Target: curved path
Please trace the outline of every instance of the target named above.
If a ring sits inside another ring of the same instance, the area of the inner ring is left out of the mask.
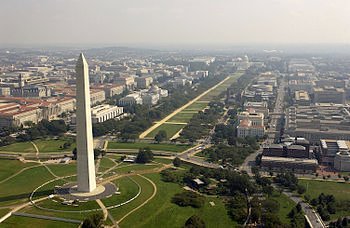
[[[214,86],[204,92],[198,96],[181,107],[177,109],[173,112],[155,124],[141,134],[140,134],[139,138],[142,139],[143,139],[151,132],[166,122],[174,116],[194,103],[210,92],[218,87],[224,83],[233,76],[229,76]]]
[[[157,192],[157,187],[153,181],[146,177],[139,174],[136,174],[139,176],[145,179],[151,183],[154,189],[153,194],[146,200],[141,204],[132,210],[130,211],[120,219],[116,222],[119,224],[121,222],[127,217],[134,212],[142,207],[146,204],[152,199],[153,199]]]
[[[0,181],[0,185],[1,184],[9,180],[25,171],[29,169],[35,168],[37,167],[44,166],[41,164],[39,165],[35,165],[24,168],[8,177]]]
[[[39,150],[36,144],[32,141],[29,142],[32,144],[36,151],[36,155],[39,160]]]

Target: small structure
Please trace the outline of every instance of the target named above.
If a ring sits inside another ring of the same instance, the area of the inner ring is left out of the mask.
[[[126,158],[122,161],[125,162],[135,163],[136,159],[136,156],[134,155],[130,155],[126,156]]]

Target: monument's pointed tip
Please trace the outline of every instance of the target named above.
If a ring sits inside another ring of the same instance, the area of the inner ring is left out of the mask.
[[[81,63],[86,63],[86,61],[85,57],[83,53],[80,53],[78,59],[78,61],[76,62]]]

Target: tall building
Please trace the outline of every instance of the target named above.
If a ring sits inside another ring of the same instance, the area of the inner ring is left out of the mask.
[[[92,192],[96,187],[96,179],[95,172],[93,140],[92,131],[90,97],[88,66],[87,62],[83,54],[80,54],[76,67],[76,74],[77,72],[76,83],[77,89],[76,91],[77,109],[76,113],[77,119],[77,169],[78,191],[83,192]]]

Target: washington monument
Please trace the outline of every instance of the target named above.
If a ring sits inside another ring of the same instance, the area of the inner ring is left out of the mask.
[[[86,60],[83,54],[81,53],[77,62],[76,69],[76,93],[77,109],[76,113],[77,141],[77,170],[78,192],[92,192],[96,187],[96,179],[95,172],[93,140],[92,132],[90,99],[89,78],[88,65]]]

